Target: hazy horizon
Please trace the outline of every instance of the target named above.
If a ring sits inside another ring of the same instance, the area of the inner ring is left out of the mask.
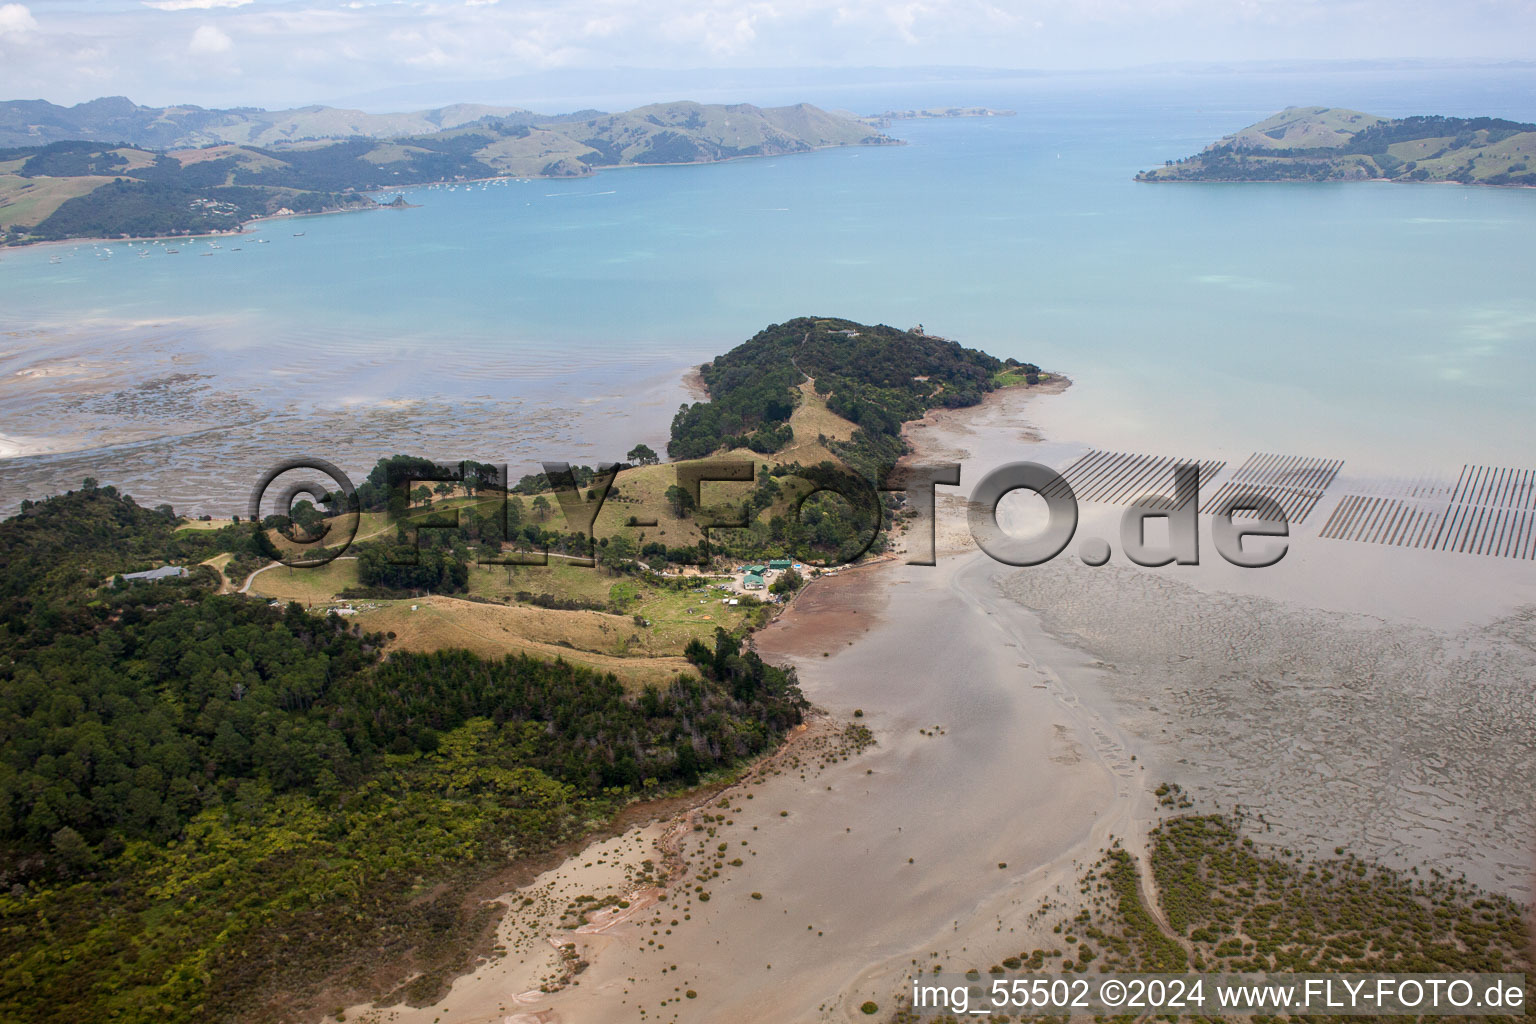
[[[1210,63],[1177,62],[1121,68],[1089,69],[989,68],[960,66],[832,68],[690,69],[620,68],[602,72],[557,70],[495,81],[415,83],[348,95],[324,96],[289,102],[262,102],[253,98],[202,103],[186,97],[153,97],[109,89],[81,98],[0,93],[0,102],[43,100],[65,108],[119,96],[143,107],[194,107],[275,111],[320,107],[360,110],[370,114],[404,113],[462,105],[519,108],[553,116],[593,108],[612,112],[654,103],[689,101],[770,106],[808,102],[830,109],[846,109],[861,115],[879,112],[861,107],[870,90],[889,85],[911,91],[909,102],[896,107],[996,105],[998,91],[1033,79],[1042,82],[1200,79],[1204,77],[1295,79],[1299,85],[1282,105],[1348,105],[1334,89],[1318,89],[1323,81],[1420,72],[1427,75],[1502,70],[1515,74],[1536,73],[1536,61],[1409,60],[1265,61]],[[1489,94],[1482,106],[1432,112],[1454,116],[1499,116],[1519,119],[1528,116],[1517,95]]]
[[[1474,19],[1459,5],[1423,0],[1407,4],[1378,0],[1261,0],[1236,6],[1216,0],[986,2],[982,0],[927,0],[898,4],[828,3],[823,0],[687,0],[679,5],[602,2],[582,8],[491,0],[294,0],[31,0],[0,3],[0,95],[68,104],[122,94],[143,105],[257,106],[342,105],[374,110],[462,102],[525,104],[648,88],[746,91],[871,81],[885,75],[912,81],[1088,72],[1201,73],[1202,69],[1306,70],[1320,66],[1527,61],[1536,56],[1536,6],[1511,0],[1485,0]]]

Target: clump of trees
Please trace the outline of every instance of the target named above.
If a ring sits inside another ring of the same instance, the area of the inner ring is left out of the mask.
[[[468,557],[460,557],[453,550],[430,546],[424,549],[401,545],[363,545],[358,548],[358,571],[360,584],[367,587],[420,592],[454,593],[465,591],[468,581]]]

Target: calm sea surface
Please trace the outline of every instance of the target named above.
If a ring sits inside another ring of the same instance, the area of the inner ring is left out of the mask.
[[[264,222],[242,237],[155,244],[78,244],[0,251],[0,444],[31,453],[0,461],[0,507],[74,485],[87,473],[187,511],[241,511],[253,478],[274,458],[307,451],[359,471],[393,451],[510,461],[618,459],[638,439],[660,448],[686,369],[774,322],[809,313],[913,326],[1069,373],[1078,385],[1062,399],[1037,405],[1051,438],[1169,454],[1238,458],[1255,449],[1346,458],[1360,472],[1454,474],[1464,461],[1530,466],[1536,427],[1536,190],[1366,184],[1136,185],[1132,175],[1296,102],[1349,106],[1387,115],[1438,113],[1536,119],[1536,73],[1491,71],[1307,75],[1063,76],[752,97],[767,104],[801,99],[860,111],[959,103],[1018,109],[1017,117],[897,123],[891,131],[909,144],[703,166],[618,169],[587,178],[407,190],[415,209]]]

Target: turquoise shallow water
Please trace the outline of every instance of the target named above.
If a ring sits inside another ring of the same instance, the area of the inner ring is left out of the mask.
[[[1453,473],[1463,461],[1527,464],[1536,415],[1531,383],[1536,365],[1536,191],[1400,185],[1136,185],[1130,176],[1292,103],[1331,102],[1391,115],[1426,111],[1536,119],[1536,74],[1485,72],[1313,76],[1068,77],[895,88],[807,98],[861,110],[955,102],[1019,109],[1018,117],[897,123],[907,144],[706,166],[614,170],[586,179],[407,190],[418,209],[264,222],[243,237],[167,245],[70,245],[0,254],[1,435],[70,450],[0,461],[3,502],[75,484],[85,470],[194,509],[236,508],[260,462],[298,450],[327,451],[351,469],[397,449],[509,459],[618,457],[630,438],[663,441],[682,369],[740,341],[765,324],[807,312],[913,325],[1070,373],[1078,384],[1063,400],[1039,404],[1045,432],[1058,439],[1177,454],[1236,457],[1256,449],[1345,457],[1356,470]]]

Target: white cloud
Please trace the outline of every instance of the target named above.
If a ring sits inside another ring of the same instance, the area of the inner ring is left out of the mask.
[[[253,0],[142,0],[145,6],[163,11],[208,10],[218,8],[232,8],[244,6],[253,2]]]
[[[188,47],[190,53],[202,55],[209,55],[223,53],[231,49],[232,45],[232,40],[226,33],[212,25],[202,25],[194,32]]]
[[[0,37],[11,35],[21,35],[36,30],[38,26],[29,9],[24,5],[17,3],[0,4]]]
[[[906,0],[554,0],[86,0],[0,0],[0,95],[39,95],[73,102],[100,94],[99,76],[140,102],[283,105],[386,92],[406,104],[416,82],[436,98],[483,99],[495,92],[483,84],[549,72],[552,89],[577,88],[556,69],[584,69],[617,83],[616,68],[719,69],[733,75],[757,68],[879,67],[941,65],[1040,68],[1120,67],[1190,60],[1468,56],[1531,57],[1528,39],[1536,38],[1536,1],[1474,0],[1479,14],[1469,17],[1455,0]],[[1529,113],[1508,106],[1487,112],[1528,119]],[[238,75],[227,57],[236,55],[247,73]],[[520,99],[588,93],[530,93]],[[609,95],[607,84],[589,94]],[[189,51],[207,59],[185,61]]]

